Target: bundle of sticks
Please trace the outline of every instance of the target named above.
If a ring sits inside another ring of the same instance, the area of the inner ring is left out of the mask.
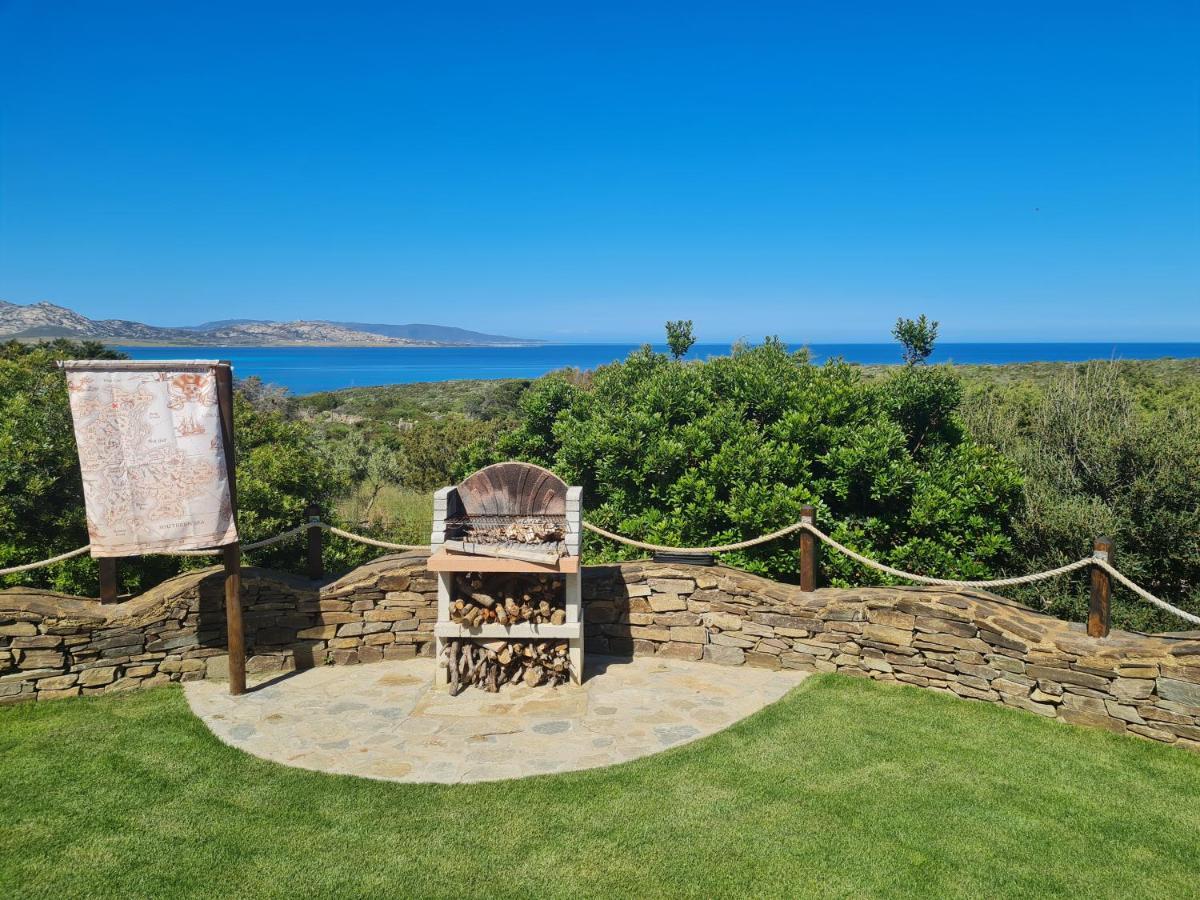
[[[450,639],[446,642],[445,661],[448,671],[450,695],[454,696],[471,684],[493,694],[504,684],[524,684],[535,687],[545,684],[553,686],[566,682],[570,674],[567,642],[559,640],[541,641],[479,641]]]
[[[450,615],[451,621],[469,628],[491,623],[506,625],[528,622],[539,624],[562,624],[566,621],[564,587],[561,578],[544,575],[534,577],[517,574],[505,576],[493,575],[485,578],[478,573],[460,573],[455,578],[455,599],[451,602]]]

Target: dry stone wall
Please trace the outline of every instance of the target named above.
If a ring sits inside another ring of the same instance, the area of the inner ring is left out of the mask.
[[[915,685],[971,699],[1010,706],[1066,722],[1089,725],[1200,750],[1200,634],[1148,636],[1115,631],[1107,639],[1088,638],[1081,624],[1064,622],[987,593],[920,588],[823,589],[810,593],[732,569],[630,563],[586,568],[583,583],[587,654],[652,655],[730,665],[840,672]],[[105,606],[91,600],[17,588],[0,592],[0,703],[91,694],[226,675],[222,575],[212,569],[183,575],[125,603]],[[326,584],[267,570],[247,569],[242,581],[250,672],[271,672],[324,664],[344,665],[432,654],[437,585],[418,554],[403,554],[378,560]]]
[[[94,600],[19,588],[0,592],[0,703],[112,692],[179,681],[228,676],[223,583],[220,569],[206,569],[176,577],[144,595],[119,604],[103,605]],[[436,581],[423,570],[423,557],[411,554],[380,559],[327,584],[273,571],[250,568],[243,571],[242,588],[249,672],[279,672],[322,664],[350,664],[431,654],[436,610]]]
[[[1151,636],[1114,631],[1105,639],[1088,638],[1083,624],[1065,622],[985,592],[919,588],[821,589],[810,593],[735,570],[634,563],[590,569],[583,582],[589,652],[649,654],[723,664],[838,672],[915,685],[963,697],[1010,706],[1069,723],[1094,726],[1200,750],[1200,633],[1171,636]]]

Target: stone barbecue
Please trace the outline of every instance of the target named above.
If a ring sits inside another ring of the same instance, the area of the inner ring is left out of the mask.
[[[438,611],[435,632],[438,684],[456,693],[469,683],[493,692],[506,683],[522,683],[532,686],[580,681],[583,667],[583,631],[579,553],[581,530],[581,487],[570,487],[549,471],[530,463],[506,462],[480,469],[458,485],[436,491],[428,570],[438,575]]]

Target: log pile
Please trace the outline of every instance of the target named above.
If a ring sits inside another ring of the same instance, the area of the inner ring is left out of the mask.
[[[524,684],[534,687],[545,685],[554,686],[566,682],[570,674],[567,642],[560,640],[536,641],[515,641],[497,640],[481,641],[452,639],[447,641],[444,652],[451,696],[457,695],[469,684],[495,694],[503,684]]]
[[[452,622],[470,628],[492,623],[508,625],[526,622],[537,624],[563,624],[566,620],[564,585],[561,578],[547,575],[534,576],[517,574],[484,576],[479,573],[459,573],[454,580],[454,598],[451,602],[450,617]]]
[[[501,524],[485,525],[481,523],[467,522],[463,528],[463,538],[474,543],[504,543],[535,544],[554,543],[564,540],[564,530],[562,524],[550,520],[536,519],[524,519]]]

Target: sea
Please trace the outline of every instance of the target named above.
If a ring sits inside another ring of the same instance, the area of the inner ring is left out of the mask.
[[[469,379],[533,378],[568,367],[590,369],[622,359],[640,345],[632,344],[547,344],[511,347],[203,347],[122,346],[117,348],[135,359],[219,359],[231,361],[236,378],[257,376],[265,382],[283,387],[297,395],[348,388],[403,383]],[[1042,362],[1078,362],[1096,359],[1200,358],[1200,343],[940,343],[929,361],[962,364],[996,364]],[[862,365],[900,363],[899,345],[893,343],[821,344],[791,345],[796,350],[806,345],[815,362],[837,357]],[[695,344],[687,358],[702,359],[730,353],[730,344]]]

